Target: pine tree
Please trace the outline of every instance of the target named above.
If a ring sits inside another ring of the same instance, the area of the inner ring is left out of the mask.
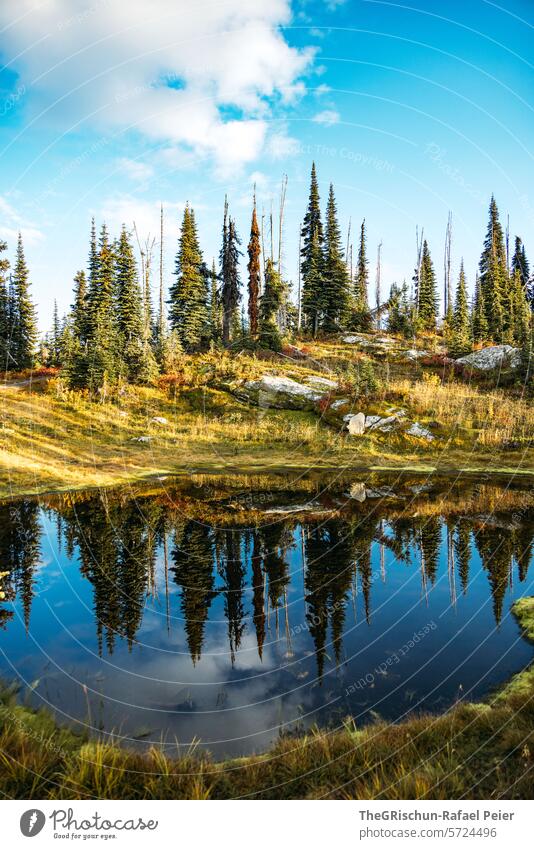
[[[85,362],[81,362],[82,368],[76,379],[79,385],[87,386],[92,393],[99,392],[105,396],[107,385],[113,382],[117,376],[118,356],[118,346],[116,330],[114,297],[115,291],[115,257],[113,247],[110,241],[105,223],[101,228],[97,256],[93,257],[93,238],[91,242],[90,265],[90,274],[94,274],[88,296],[88,343]]]
[[[307,212],[304,218],[301,234],[302,245],[301,252],[302,304],[307,329],[315,336],[318,330],[324,309],[323,274],[323,253],[324,237],[320,209],[320,200],[315,166],[313,162],[312,167],[309,199]]]
[[[50,356],[49,358],[52,365],[57,366],[61,365],[61,325],[58,311],[57,300],[54,299],[53,315],[52,330],[50,344]]]
[[[257,219],[256,206],[256,200],[254,196],[254,201],[251,225],[250,238],[248,246],[248,254],[249,258],[248,267],[248,306],[249,332],[252,338],[256,337],[258,330],[258,302],[260,286],[260,257],[261,253],[260,232]]]
[[[21,234],[19,232],[17,247],[16,260],[12,279],[13,287],[14,309],[12,332],[12,343],[13,355],[17,368],[23,369],[33,366],[37,337],[37,326],[34,306],[29,291],[30,286],[28,269],[26,264]]]
[[[526,256],[525,247],[520,237],[516,235],[515,242],[515,248],[511,266],[512,278],[516,272],[519,272],[522,283],[525,288],[528,286],[530,277],[530,270],[529,263]]]
[[[468,304],[466,280],[463,261],[462,259],[455,299],[454,310],[450,322],[452,334],[450,349],[454,355],[460,356],[471,351],[471,327]]]
[[[436,277],[427,241],[425,239],[423,243],[419,280],[418,303],[418,321],[421,327],[426,330],[435,330],[438,307],[438,301]]]
[[[225,199],[223,230],[223,241],[220,254],[221,276],[222,285],[221,290],[222,318],[222,340],[224,345],[228,346],[233,336],[240,334],[239,325],[239,304],[241,299],[239,269],[239,258],[240,254],[239,247],[241,243],[235,227],[235,222],[228,214],[228,205]]]
[[[503,302],[506,296],[506,289],[509,284],[509,278],[506,260],[506,253],[503,230],[500,222],[498,209],[493,195],[490,202],[488,229],[479,265],[481,294],[489,336],[496,341],[501,341],[504,327]]]
[[[283,300],[284,288],[279,272],[270,258],[266,262],[264,290],[260,300],[259,315],[259,339],[261,346],[273,350],[281,350],[281,340],[277,320],[277,315]]]
[[[5,372],[11,367],[9,350],[10,346],[10,319],[9,296],[7,280],[7,273],[9,269],[9,263],[8,259],[2,257],[2,253],[7,250],[7,243],[0,239],[0,369]]]
[[[372,321],[368,301],[368,292],[369,276],[367,254],[366,249],[365,218],[361,225],[356,272],[354,283],[354,308],[351,320],[351,325],[353,329],[366,331],[370,329]]]
[[[211,339],[216,342],[221,339],[222,323],[220,295],[218,289],[218,277],[215,264],[215,259],[213,259],[212,266],[209,277],[210,283],[210,296],[209,300],[210,322],[210,331]]]
[[[349,278],[341,245],[341,234],[338,222],[336,204],[333,185],[330,184],[326,215],[324,250],[324,281],[323,285],[324,301],[324,314],[322,325],[325,330],[331,332],[339,328],[347,314],[349,287]]]
[[[479,342],[487,339],[488,334],[488,330],[483,299],[481,290],[479,274],[476,275],[474,298],[472,310],[472,334],[474,342]]]
[[[130,239],[125,227],[123,225],[116,251],[116,277],[115,281],[117,328],[119,345],[127,379],[132,382],[147,383],[154,377],[157,371],[157,366],[144,323],[144,308],[133,250]]]
[[[87,289],[87,281],[85,272],[82,270],[77,272],[74,278],[74,298],[71,306],[71,310],[73,331],[82,345],[86,343],[88,329],[87,312],[88,308]]]
[[[208,320],[206,279],[202,268],[203,262],[198,240],[194,212],[187,204],[184,211],[175,269],[176,281],[169,291],[169,318],[171,327],[177,334],[185,350],[197,349],[206,339],[208,334]]]

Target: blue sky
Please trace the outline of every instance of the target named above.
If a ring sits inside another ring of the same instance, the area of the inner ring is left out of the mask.
[[[49,324],[54,297],[64,311],[70,302],[73,273],[86,264],[90,217],[106,220],[112,230],[135,222],[141,238],[158,235],[158,204],[163,201],[166,218],[165,277],[170,283],[183,205],[187,200],[195,207],[203,251],[208,262],[218,251],[225,192],[246,249],[253,184],[267,220],[272,204],[276,214],[282,175],[288,176],[283,269],[290,279],[296,278],[299,223],[305,210],[311,161],[316,161],[323,201],[333,180],[345,240],[350,217],[354,234],[365,216],[373,267],[378,243],[383,242],[383,288],[411,276],[415,260],[415,226],[423,227],[441,280],[445,231],[449,209],[453,215],[453,270],[456,275],[462,255],[472,285],[484,235],[490,194],[494,192],[505,224],[509,214],[511,236],[521,235],[534,258],[533,129],[532,3],[522,0],[508,2],[413,0],[396,4],[379,0],[255,0],[250,9],[240,0],[188,3],[183,0],[132,0],[127,18],[118,0],[3,0],[0,10],[0,235],[8,240],[12,257],[16,232],[22,230],[43,329]]]

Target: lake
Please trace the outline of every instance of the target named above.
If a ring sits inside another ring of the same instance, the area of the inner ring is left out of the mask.
[[[60,722],[84,727],[104,738],[111,734],[138,748],[160,740],[183,751],[195,740],[219,757],[263,751],[281,734],[295,734],[315,725],[334,729],[350,716],[358,726],[378,715],[396,722],[413,711],[441,712],[459,700],[481,698],[532,660],[532,648],[523,638],[509,608],[516,597],[534,594],[530,565],[534,532],[534,507],[530,489],[507,485],[400,477],[280,475],[242,478],[193,477],[181,482],[169,479],[137,487],[26,498],[0,504],[0,571],[9,571],[0,608],[0,677],[21,683],[20,698],[52,710]]]

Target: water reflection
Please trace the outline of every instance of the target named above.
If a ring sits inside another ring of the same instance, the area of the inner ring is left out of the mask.
[[[147,721],[163,732],[200,735],[217,749],[217,740],[232,739],[221,745],[221,752],[245,751],[265,745],[279,727],[292,727],[300,716],[327,723],[349,712],[364,716],[380,703],[380,712],[396,719],[413,701],[405,681],[416,683],[417,705],[435,709],[451,701],[460,685],[465,692],[481,693],[527,660],[529,654],[508,614],[508,600],[528,592],[528,572],[534,535],[534,512],[529,493],[489,487],[448,492],[446,498],[413,486],[364,501],[361,489],[338,482],[335,489],[316,485],[304,493],[278,486],[266,499],[250,486],[241,502],[220,485],[188,491],[184,487],[151,493],[105,492],[20,501],[0,506],[0,553],[6,597],[0,608],[0,647],[4,655],[3,674],[15,669],[25,681],[37,677],[36,697],[49,687],[45,702],[75,718],[84,716],[73,682],[101,680],[100,698],[109,702],[99,727],[127,727]],[[379,667],[411,630],[431,621],[435,624],[418,654],[373,683],[373,693],[349,686],[363,671]],[[230,706],[248,714],[253,727],[251,743],[236,743],[231,721],[183,720],[184,713],[201,714]],[[252,706],[275,699],[279,722],[271,711],[268,719]],[[135,695],[127,710],[120,702],[129,687]],[[189,672],[184,668],[182,651],[190,658]],[[134,688],[131,675],[144,679]],[[50,695],[51,681],[58,693]]]

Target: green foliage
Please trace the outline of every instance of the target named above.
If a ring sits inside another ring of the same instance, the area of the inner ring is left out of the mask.
[[[427,241],[425,240],[423,244],[420,270],[418,282],[417,303],[418,325],[425,330],[435,330],[438,310],[438,300],[436,278],[434,268]]]
[[[198,240],[194,212],[187,205],[184,211],[178,253],[176,259],[176,281],[170,289],[169,298],[169,318],[171,327],[178,335],[185,350],[193,350],[199,347],[205,342],[208,335],[207,283],[203,268],[203,262]]]
[[[7,370],[11,367],[9,351],[10,343],[10,313],[9,294],[7,282],[7,273],[9,269],[9,262],[7,258],[2,257],[2,253],[7,250],[7,245],[5,241],[0,240],[0,369]]]
[[[221,276],[222,286],[221,293],[222,315],[222,338],[224,345],[228,346],[235,336],[240,336],[239,305],[241,298],[239,268],[239,257],[241,253],[238,247],[241,243],[235,227],[235,222],[228,214],[228,205],[225,199],[222,246],[220,253]]]
[[[372,324],[372,320],[368,302],[368,286],[369,280],[368,263],[366,249],[365,218],[361,225],[356,274],[354,282],[353,305],[351,312],[350,324],[351,329],[356,330],[367,331],[371,329]]]
[[[284,288],[279,272],[269,257],[266,264],[264,290],[260,300],[259,321],[259,341],[261,346],[273,350],[281,350],[281,339],[277,321],[277,315],[283,300]]]
[[[493,195],[490,202],[488,228],[479,266],[480,270],[480,291],[488,333],[491,339],[501,341],[505,325],[505,318],[503,308],[503,303],[507,298],[507,288],[509,279],[506,261],[506,253],[503,230],[500,222],[498,209]]]
[[[301,254],[302,295],[302,306],[305,322],[305,327],[315,335],[319,329],[321,317],[325,307],[323,286],[324,282],[324,258],[323,254],[324,236],[321,218],[319,193],[315,166],[313,162],[312,167],[308,207],[303,223],[301,234],[302,243]]]
[[[408,296],[408,288],[405,281],[401,288],[395,283],[392,284],[389,297],[388,318],[387,328],[389,332],[402,334],[408,338],[414,335],[414,307]]]
[[[462,260],[456,294],[453,314],[450,323],[451,336],[450,349],[451,353],[455,356],[461,356],[470,352],[472,348],[471,331],[471,324],[468,305],[466,280],[463,262]]]
[[[341,235],[337,217],[337,211],[333,187],[331,183],[329,193],[326,215],[324,250],[323,292],[323,307],[324,313],[322,321],[322,328],[328,332],[338,330],[347,316],[349,290],[349,277],[341,245]]]
[[[19,232],[16,257],[12,280],[13,299],[11,321],[11,355],[17,369],[23,369],[31,367],[34,363],[35,351],[37,340],[37,324],[34,305],[30,295],[30,289],[29,274],[25,259],[21,234]]]

